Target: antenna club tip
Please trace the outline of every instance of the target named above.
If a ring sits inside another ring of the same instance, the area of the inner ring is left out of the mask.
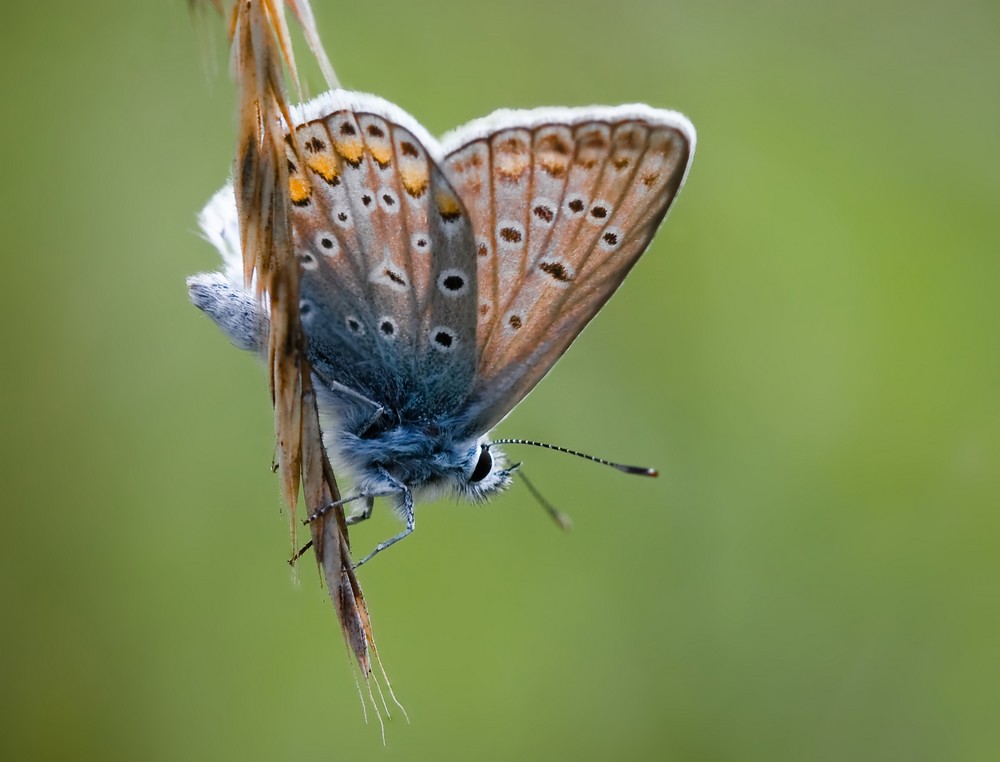
[[[653,468],[634,466],[619,466],[619,469],[629,474],[651,477],[659,477],[659,472],[657,469]]]

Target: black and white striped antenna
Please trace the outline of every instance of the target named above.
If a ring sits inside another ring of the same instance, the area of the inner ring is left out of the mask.
[[[658,477],[658,469],[624,464],[614,462],[560,446],[531,440],[509,438],[494,440],[489,446],[511,444],[535,446],[575,456],[587,460],[611,467],[628,474],[652,477]]]

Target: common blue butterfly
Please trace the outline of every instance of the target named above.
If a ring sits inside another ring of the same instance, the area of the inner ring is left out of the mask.
[[[377,96],[335,89],[298,108],[294,113],[304,165],[288,150],[294,243],[302,269],[300,310],[326,446],[334,463],[354,478],[355,498],[365,502],[349,523],[369,517],[376,497],[390,497],[406,526],[400,534],[378,545],[360,564],[414,530],[414,500],[450,492],[477,502],[495,496],[511,483],[513,470],[488,433],[537,384],[616,289],[647,246],[685,180],[697,139],[691,122],[681,114],[640,105],[500,111],[452,131],[439,142],[407,113]],[[235,203],[231,184],[217,193],[200,214],[200,228],[225,259],[224,272],[197,275],[188,280],[191,298],[239,348],[260,352],[267,350],[268,310],[244,282]]]

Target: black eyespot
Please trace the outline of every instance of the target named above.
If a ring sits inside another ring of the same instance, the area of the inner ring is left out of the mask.
[[[488,448],[482,445],[480,456],[473,472],[469,479],[470,483],[474,483],[482,481],[492,470],[493,460]]]

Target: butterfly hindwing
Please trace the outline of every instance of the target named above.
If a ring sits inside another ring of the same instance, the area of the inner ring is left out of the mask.
[[[469,209],[479,249],[480,315],[478,328],[479,360],[470,405],[470,430],[485,431],[499,421],[543,376],[615,290],[648,245],[682,183],[694,149],[694,129],[683,115],[642,106],[610,108],[503,111],[455,131],[444,140],[444,168]]]
[[[475,320],[476,293],[471,222],[466,211],[435,162],[436,142],[401,109],[372,96],[336,91],[307,105],[297,132],[305,167],[298,166],[289,146],[290,188],[293,205],[293,227],[302,262],[303,317],[315,370],[319,375],[406,415],[408,406],[418,405],[421,415],[433,415],[453,408],[468,396],[476,363]]]

